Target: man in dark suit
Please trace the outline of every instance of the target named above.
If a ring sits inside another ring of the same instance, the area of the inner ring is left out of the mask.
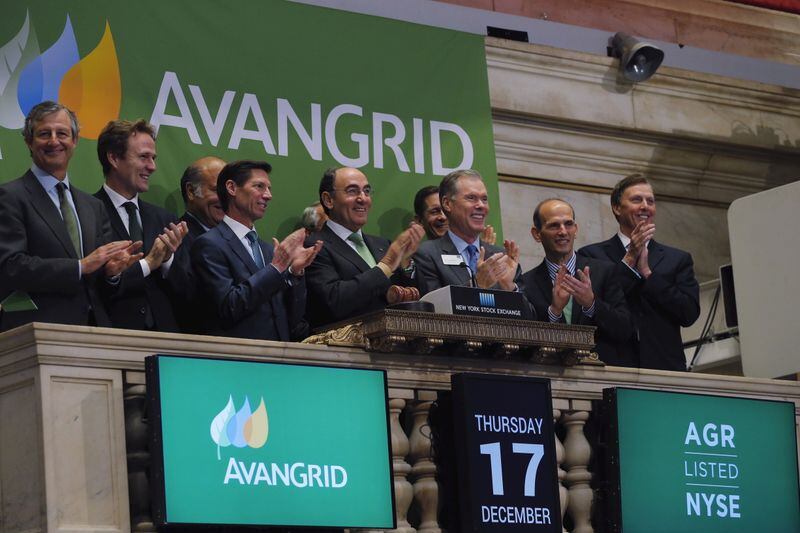
[[[280,242],[273,238],[273,246],[259,239],[253,223],[262,218],[272,197],[270,176],[271,166],[264,161],[237,161],[227,164],[219,174],[217,193],[225,214],[222,221],[196,240],[191,252],[194,272],[198,278],[198,285],[212,304],[214,313],[208,320],[208,334],[245,338],[286,341],[304,338],[309,330],[304,319],[306,289],[304,273],[323,245],[317,241],[307,248],[303,247],[304,229],[297,230]]]
[[[426,186],[417,191],[414,200],[414,221],[422,225],[425,230],[426,237],[430,240],[438,239],[446,234],[449,228],[448,221],[441,207],[438,186]],[[496,240],[496,235],[491,225],[487,225],[480,236],[480,240],[489,244],[494,245]]]
[[[480,174],[473,170],[457,170],[444,177],[439,187],[440,202],[449,224],[448,232],[440,238],[422,243],[414,258],[418,286],[421,294],[449,285],[459,285],[508,290],[517,290],[521,285],[521,271],[518,263],[519,253],[517,245],[512,241],[504,241],[505,249],[483,242],[480,237],[486,226],[485,221],[489,211],[489,203],[487,191]]]
[[[389,303],[419,297],[416,289],[402,286],[411,284],[411,279],[399,267],[408,263],[424,234],[423,228],[418,224],[413,224],[392,242],[382,237],[368,235],[362,232],[372,204],[372,190],[365,175],[359,169],[345,167],[328,169],[324,174],[319,187],[320,200],[329,219],[321,231],[312,235],[311,240],[322,240],[324,247],[308,271],[308,315],[312,328],[384,308]]]
[[[652,188],[646,178],[639,173],[623,178],[611,191],[611,208],[619,224],[619,232],[608,240],[582,248],[578,253],[587,257],[606,260],[615,264],[616,277],[624,291],[635,329],[634,333],[623,347],[626,357],[643,368],[686,371],[686,362],[683,350],[680,328],[692,325],[700,315],[699,287],[694,275],[691,254],[654,241],[656,204]]]
[[[114,289],[114,277],[140,257],[131,241],[111,242],[108,218],[101,203],[71,185],[68,175],[68,165],[78,141],[78,124],[75,115],[63,105],[47,101],[33,107],[26,118],[23,134],[33,161],[31,168],[20,178],[0,187],[0,300],[5,308],[0,314],[0,332],[33,321],[83,325],[111,326],[100,292]]]
[[[164,209],[139,199],[139,194],[148,191],[150,178],[156,169],[155,131],[145,120],[132,121],[116,120],[108,123],[98,137],[97,151],[106,182],[95,195],[105,205],[115,238],[142,241],[145,257],[123,273],[119,289],[109,300],[109,314],[114,327],[132,329],[177,332],[178,328],[171,301],[175,296],[185,290],[187,275],[180,261],[174,261],[174,255],[187,231],[186,223],[177,223],[176,217]]]
[[[535,241],[541,244],[545,252],[545,258],[540,265],[523,275],[524,288],[527,298],[535,307],[540,320],[555,323],[565,323],[596,326],[596,350],[601,360],[607,364],[618,366],[633,366],[633,362],[625,359],[618,352],[616,345],[625,341],[631,336],[632,328],[630,316],[621,287],[614,278],[614,266],[603,261],[576,256],[573,247],[578,228],[572,206],[566,202],[558,199],[548,199],[539,203],[534,211],[531,233]]]
[[[186,290],[173,300],[175,315],[181,331],[187,333],[204,333],[203,323],[206,316],[213,313],[206,299],[201,296],[198,290],[196,277],[191,268],[190,254],[194,241],[223,220],[224,214],[216,191],[218,175],[226,163],[218,157],[209,156],[197,160],[186,168],[180,180],[181,193],[186,209],[180,220],[186,223],[188,231],[181,244],[181,252],[178,256],[187,275]]]
[[[424,187],[417,191],[414,200],[414,209],[415,213],[414,220],[424,228],[427,239],[432,240],[440,238],[447,233],[448,227],[448,223],[447,218],[441,208],[439,197],[439,186],[432,185]]]
[[[187,223],[188,233],[184,240],[183,245],[190,249],[194,240],[219,223],[225,215],[216,192],[218,175],[226,163],[218,157],[209,156],[197,160],[187,167],[180,180],[181,193],[186,209],[180,220]]]

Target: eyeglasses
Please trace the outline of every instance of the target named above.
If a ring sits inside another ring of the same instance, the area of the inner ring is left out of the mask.
[[[343,191],[346,196],[350,198],[356,198],[362,194],[366,197],[371,197],[373,193],[372,187],[368,185],[362,189],[357,186],[350,186],[343,189],[332,189],[335,191]]]

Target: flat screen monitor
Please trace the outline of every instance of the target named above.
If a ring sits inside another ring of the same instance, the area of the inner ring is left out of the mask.
[[[385,371],[379,370],[268,363],[238,360],[158,355],[146,358],[147,380],[155,515],[159,526],[213,525],[330,528],[395,528],[395,520]]]
[[[747,533],[773,531],[800,532],[800,497],[798,491],[798,466],[794,403],[786,402],[622,388],[604,389],[604,424],[608,429],[607,490],[603,491],[608,500],[607,531],[629,533]]]

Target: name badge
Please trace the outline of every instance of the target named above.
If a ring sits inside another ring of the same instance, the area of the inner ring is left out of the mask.
[[[454,255],[442,254],[441,257],[444,265],[458,266],[465,262],[461,255]]]

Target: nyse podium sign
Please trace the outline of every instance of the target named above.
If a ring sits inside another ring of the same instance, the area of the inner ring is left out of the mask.
[[[629,533],[750,533],[758,531],[800,532],[800,516],[794,403],[617,388],[604,390],[606,422],[610,430],[610,455],[608,463],[610,531]]]
[[[560,510],[549,380],[468,374],[458,374],[452,378],[456,454],[458,466],[461,531],[478,532],[514,531],[561,532]]]
[[[430,292],[423,296],[420,300],[434,304],[436,313],[465,315],[495,318],[531,319],[531,313],[521,292],[477,288],[454,285],[449,285]]]

